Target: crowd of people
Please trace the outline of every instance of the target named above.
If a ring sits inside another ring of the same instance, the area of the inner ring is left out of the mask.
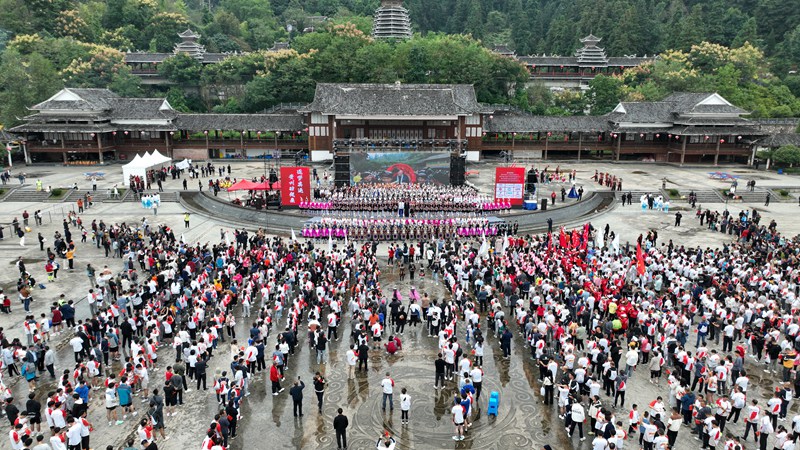
[[[354,186],[337,187],[327,192],[328,196],[315,201],[305,202],[300,205],[301,209],[382,212],[388,212],[403,217],[412,217],[416,214],[430,212],[453,214],[457,213],[480,212],[487,210],[510,209],[510,203],[499,204],[487,195],[481,194],[474,188],[466,186],[449,186],[418,183],[420,184],[361,184]]]
[[[301,232],[303,237],[318,240],[331,238],[339,240],[345,239],[379,241],[418,240],[443,239],[454,239],[458,237],[496,236],[499,229],[498,224],[481,218],[431,219],[337,219],[324,218],[319,222],[305,224]]]
[[[304,242],[239,230],[211,245],[179,241],[167,225],[91,222],[91,239],[113,262],[99,271],[87,265],[89,317],[77,317],[74,301],[63,295],[42,316],[26,315],[23,339],[2,339],[2,394],[12,449],[89,449],[95,422],[107,420],[110,427],[136,423],[135,445],[151,450],[167,438],[167,418],[179,412],[189,388],[206,391],[218,408],[203,433],[201,450],[224,450],[238,434],[242,405],[250,399],[251,385],[261,378],[276,398],[289,389],[295,415],[302,416],[304,380],[291,375],[290,364],[304,344],[314,353],[317,368],[328,362],[330,341],[346,340],[348,349],[344,356],[350,376],[366,376],[372,358],[408,349],[401,340],[408,327],[429,336],[438,354],[432,371],[435,387],[453,394],[450,410],[457,441],[470,433],[487,376],[483,359],[497,341],[504,359],[519,357],[538,368],[537,391],[545,407],[554,409],[570,439],[577,428],[579,440],[593,435],[592,449],[607,450],[639,445],[646,450],[674,449],[680,432],[693,432],[703,447],[741,450],[751,434],[761,449],[793,450],[800,433],[800,414],[789,419],[791,402],[800,396],[800,357],[800,300],[797,295],[799,241],[782,236],[774,221],[764,226],[756,211],[718,218],[706,210],[696,220],[719,222],[733,238],[721,248],[697,248],[662,241],[652,232],[621,248],[607,227],[604,233],[589,224],[571,231],[521,236],[511,224],[498,229],[484,221],[460,223],[458,218],[420,224],[405,218],[386,224],[355,222],[344,226],[349,243],[331,248],[315,245],[319,237],[309,228],[303,230]],[[384,288],[379,240],[392,240],[385,263],[404,270],[428,270],[445,286],[445,296]],[[400,197],[378,187],[362,187],[363,191],[340,191],[342,201],[360,193],[384,200],[399,213],[399,202],[423,202],[425,187],[412,188]],[[77,215],[64,222],[64,234],[57,235],[65,259],[76,247],[70,233],[77,227],[85,243],[89,234]],[[394,387],[412,380],[395,380],[388,372],[381,382],[382,409],[394,409]],[[626,391],[642,386],[653,392],[652,401],[641,405],[626,403]],[[327,384],[323,370],[312,379],[318,412],[323,409]],[[20,259],[19,300],[38,284]],[[754,368],[769,374],[761,381],[774,384],[764,399],[751,387]],[[30,392],[25,403],[13,397],[7,383],[16,377],[24,379]],[[72,352],[71,361],[57,361],[52,345],[63,333]],[[400,387],[401,424],[410,424],[411,397]],[[340,449],[346,446],[346,423],[340,411],[334,422]],[[438,201],[469,197],[467,190],[451,190]],[[47,257],[56,284],[58,254],[48,250]],[[383,433],[376,448],[392,448],[396,439]],[[208,373],[213,358],[224,359],[223,369]],[[237,321],[246,322],[247,334],[236,336]],[[36,380],[50,378],[45,396]],[[638,365],[649,373],[634,377]]]

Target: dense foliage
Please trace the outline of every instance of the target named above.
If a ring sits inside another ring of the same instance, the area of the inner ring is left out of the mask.
[[[800,116],[800,77],[795,72],[800,61],[800,10],[790,2],[775,0],[405,0],[417,35],[407,42],[376,42],[370,38],[371,16],[380,0],[90,0],[0,0],[0,123],[11,126],[29,112],[24,108],[46,98],[63,86],[109,87],[123,95],[165,95],[176,108],[189,111],[255,112],[282,102],[310,101],[316,82],[388,82],[473,83],[481,102],[508,102],[538,114],[602,114],[621,100],[657,100],[676,90],[715,91],[760,117]],[[597,77],[587,93],[553,92],[539,85],[523,86],[527,76],[520,65],[485,50],[495,44],[506,44],[520,54],[570,55],[580,44],[578,39],[590,32],[603,38],[602,45],[610,56],[661,54],[661,59],[618,78]],[[201,43],[211,52],[229,52],[233,55],[221,64],[203,66],[188,57],[173,57],[160,67],[161,74],[175,83],[170,86],[142,86],[123,63],[125,51],[171,52],[180,32],[189,26],[202,35]],[[279,41],[291,41],[292,50],[269,53],[265,50]]]

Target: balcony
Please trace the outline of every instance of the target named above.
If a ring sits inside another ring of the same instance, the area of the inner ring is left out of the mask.
[[[295,139],[280,139],[276,140],[272,139],[250,140],[246,139],[242,141],[235,139],[219,139],[209,138],[208,140],[204,139],[182,139],[173,141],[173,148],[178,149],[232,149],[243,150],[247,149],[256,150],[270,150],[275,149],[277,143],[277,149],[286,150],[299,150],[308,148],[308,141]]]

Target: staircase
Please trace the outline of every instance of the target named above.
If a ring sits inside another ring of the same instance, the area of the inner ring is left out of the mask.
[[[18,189],[11,193],[7,195],[4,201],[11,202],[30,202],[28,203],[45,202],[51,195],[45,191],[37,191],[34,189],[23,189]]]
[[[741,202],[752,203],[763,203],[765,202],[768,190],[756,188],[753,192],[745,189],[737,190],[736,195],[741,197]],[[776,192],[772,192],[770,202],[776,202],[781,200],[781,197]]]
[[[715,190],[696,190],[694,192],[697,198],[697,204],[700,205],[711,203],[724,203],[724,199],[719,191]],[[689,190],[681,190],[680,195],[687,198],[681,201],[688,202],[688,197],[691,191]]]

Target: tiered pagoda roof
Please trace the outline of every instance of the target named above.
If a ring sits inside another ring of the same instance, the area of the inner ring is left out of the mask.
[[[574,56],[540,55],[533,55],[517,57],[518,60],[524,64],[535,67],[540,66],[549,66],[580,67],[584,68],[591,67],[633,67],[641,64],[645,62],[652,61],[655,57],[629,55],[618,57],[608,57],[603,48],[599,47],[600,38],[591,34],[579,40],[584,45],[576,51]]]
[[[412,37],[411,24],[408,10],[402,6],[402,0],[381,0],[381,6],[375,12],[372,36],[375,38],[406,39]]]
[[[597,46],[601,39],[591,34],[579,41],[585,45],[576,51],[575,55],[579,66],[585,67],[604,66],[608,64],[608,58],[603,48]]]
[[[200,35],[194,32],[190,29],[188,29],[178,35],[183,40],[175,46],[173,52],[176,55],[182,53],[188,54],[194,58],[202,60],[206,52],[205,47],[198,42]]]

